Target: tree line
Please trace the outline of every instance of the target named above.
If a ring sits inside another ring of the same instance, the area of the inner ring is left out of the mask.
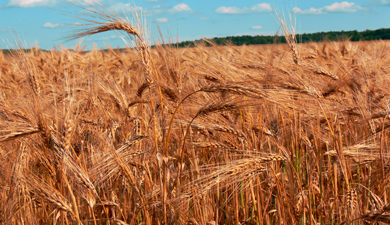
[[[359,31],[355,30],[351,31],[332,31],[328,32],[306,33],[296,35],[297,41],[299,43],[315,42],[332,41],[341,41],[345,40],[356,41],[386,40],[390,39],[390,28],[380,28],[382,29]],[[177,44],[178,47],[193,47],[199,44],[203,43],[207,46],[211,46],[213,42],[216,45],[234,45],[238,46],[243,45],[271,44],[276,43],[286,43],[285,37],[276,35],[272,36],[271,35],[267,36],[259,35],[253,36],[247,35],[239,36],[217,37],[205,40],[185,41]]]

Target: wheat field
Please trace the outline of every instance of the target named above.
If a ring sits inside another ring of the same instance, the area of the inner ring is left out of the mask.
[[[104,22],[91,21],[93,26],[75,33],[71,38],[78,38],[111,30],[125,31],[135,43],[135,48],[84,51],[81,43],[73,50],[63,48],[46,52],[33,47],[28,53],[23,48],[8,55],[0,54],[0,224],[360,224],[390,224],[390,206],[388,202],[390,171],[389,133],[390,97],[390,43],[385,41],[357,42],[349,41],[297,44],[294,35],[289,33],[286,24],[282,22],[288,44],[252,46],[222,46],[186,48],[177,49],[173,44],[158,44],[152,50],[148,45],[139,24],[135,25],[113,14],[101,14],[96,8],[91,11],[94,18],[100,17]]]

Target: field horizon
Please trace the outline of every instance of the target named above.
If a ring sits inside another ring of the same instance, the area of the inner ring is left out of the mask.
[[[360,41],[389,40],[390,38],[390,28],[379,28],[381,29],[360,31],[353,30],[347,31],[338,31],[320,32],[299,34],[295,34],[297,37],[297,43],[300,44],[314,42],[318,43],[323,42],[338,42],[348,40],[355,42]],[[227,46],[257,45],[280,44],[286,44],[286,40],[284,35],[277,35],[277,31],[275,35],[253,35],[231,36],[207,38],[196,40],[175,42],[167,43],[174,47],[184,48],[189,47],[195,47],[199,45],[205,45],[208,47],[212,47],[212,43],[218,46]],[[31,46],[28,48],[24,47],[25,51],[29,51],[33,48],[38,48],[42,51],[61,50],[60,44],[56,47],[48,50],[39,48],[39,46]],[[0,49],[5,54],[9,54],[13,51],[17,51],[19,49]],[[119,46],[113,49],[125,50],[132,47],[126,47],[124,48]],[[159,45],[160,40],[149,47],[154,48]],[[109,51],[105,42],[106,48],[101,48],[98,50]],[[73,50],[75,49],[69,48],[67,50]],[[90,49],[85,51],[91,51]]]

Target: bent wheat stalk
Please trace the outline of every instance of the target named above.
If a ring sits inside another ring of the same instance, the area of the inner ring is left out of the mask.
[[[90,5],[91,7],[85,10],[90,12],[89,16],[106,21],[106,23],[79,17],[75,17],[91,23],[90,25],[95,25],[96,26],[89,29],[85,29],[80,32],[70,36],[68,39],[70,40],[79,38],[108,31],[116,30],[123,31],[130,35],[134,36],[136,39],[136,45],[139,52],[146,75],[145,79],[147,83],[151,84],[155,83],[152,77],[153,72],[154,72],[157,83],[160,100],[161,110],[163,118],[164,116],[163,110],[164,108],[162,93],[161,88],[159,84],[159,77],[154,63],[151,57],[147,42],[146,42],[144,36],[142,31],[141,33],[141,26],[140,21],[136,12],[135,13],[138,23],[139,30],[128,21],[123,19],[117,14],[111,11],[105,10],[102,5],[94,6]],[[154,135],[156,152],[158,152],[158,142],[157,131],[156,118],[154,110],[154,104],[153,99],[152,92],[150,92],[150,99],[152,111],[152,115],[154,128]],[[165,192],[163,196],[164,212],[164,221],[167,225],[166,214],[166,196]],[[165,179],[166,169],[164,165],[164,181]],[[166,182],[164,182],[164,187],[162,187],[165,191]],[[104,12],[108,11],[108,13]]]

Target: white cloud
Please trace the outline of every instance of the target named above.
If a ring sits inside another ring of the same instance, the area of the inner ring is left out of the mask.
[[[192,12],[192,10],[187,4],[184,3],[176,5],[171,8],[167,8],[167,6],[159,6],[151,9],[151,13],[154,14],[165,14],[167,13],[172,14],[184,12]]]
[[[84,3],[90,5],[101,2],[98,0],[84,0]]]
[[[296,7],[294,8],[293,9],[294,13],[299,14],[311,14],[313,15],[318,14],[316,15],[321,14],[325,14],[325,12],[321,9],[323,8],[318,9],[314,8],[310,8],[310,9],[303,10],[297,7]]]
[[[10,7],[29,7],[46,6],[54,6],[56,2],[56,0],[9,0],[7,5],[5,6]]]
[[[135,12],[136,12],[139,14],[137,15],[148,16],[150,15],[147,11],[147,10],[142,7],[133,5],[134,4],[126,3],[117,3],[109,6],[109,10],[121,14],[131,15]],[[131,18],[131,16],[127,16],[130,18]]]
[[[110,35],[112,36],[108,36],[97,38],[97,40],[107,40],[120,38],[116,35]]]
[[[181,4],[179,4],[175,6],[171,9],[172,13],[186,11],[192,11],[192,10],[187,4],[183,3]]]
[[[117,3],[112,5],[108,8],[111,10],[115,12],[119,12],[117,13],[124,12],[131,12],[132,5],[128,3],[124,4],[125,3]]]
[[[227,7],[223,6],[216,9],[217,14],[218,13],[223,14],[236,14],[240,9],[236,7]]]
[[[312,8],[303,10],[299,8],[296,7],[293,9],[296,14],[306,14],[317,15],[331,13],[350,13],[365,10],[365,8],[361,6],[354,4],[356,3],[350,2],[345,1],[340,3],[336,2],[330,5],[320,8]]]
[[[244,14],[257,13],[270,12],[272,9],[270,5],[271,4],[265,3],[258,3],[260,4],[256,4],[250,7],[245,7],[241,8],[235,7],[230,7],[222,6],[216,9],[215,12],[221,14]]]
[[[252,29],[262,29],[262,26],[252,26]]]
[[[50,28],[55,28],[59,26],[63,26],[63,24],[56,23],[54,24],[50,22],[48,22],[44,24],[43,27]]]
[[[211,18],[207,17],[201,17],[198,19],[203,20],[209,20]]]
[[[148,8],[145,8],[134,6],[128,3],[127,4],[121,3],[117,3],[115,4],[110,6],[109,9],[119,13],[127,13],[131,14],[135,9],[140,15],[141,11],[144,16],[149,16],[153,15],[154,16],[164,14],[165,14],[188,13],[193,11],[188,5],[183,3],[173,6],[174,7],[167,5],[156,5],[152,7]]]
[[[158,21],[156,22],[162,22],[160,23],[167,22],[168,22],[168,19],[166,18],[160,18],[156,20]]]
[[[84,25],[78,22],[72,23],[73,24],[69,24],[55,23],[47,22],[42,26],[46,28],[51,28],[51,29],[60,27],[69,26],[84,26]]]
[[[326,10],[329,12],[354,12],[364,9],[360,6],[356,5],[356,4],[351,2],[351,3],[345,1],[340,3],[336,2],[329,6],[325,6]]]

